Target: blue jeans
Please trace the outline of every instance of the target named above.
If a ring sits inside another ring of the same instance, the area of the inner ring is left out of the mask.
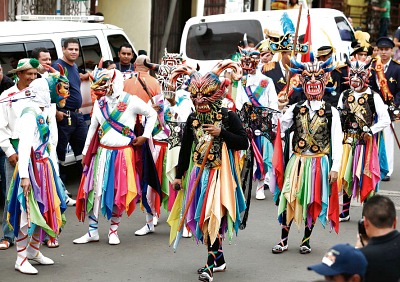
[[[14,239],[15,237],[13,232],[9,227],[7,223],[7,214],[8,206],[7,201],[4,206],[4,211],[2,224],[3,236],[1,240],[6,240],[13,244],[14,243]],[[14,166],[13,168],[7,159],[4,163],[5,170],[6,194],[7,196],[11,182],[14,170]]]
[[[4,165],[6,158],[4,151],[1,148],[0,150],[0,171],[1,183],[1,187],[0,187],[2,195],[2,199],[6,200],[6,182],[5,169]]]

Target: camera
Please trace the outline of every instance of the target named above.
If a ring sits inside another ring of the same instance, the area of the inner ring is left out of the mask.
[[[364,220],[363,218],[359,220],[358,223],[358,232],[360,235],[364,235],[366,238],[367,234],[365,229]]]

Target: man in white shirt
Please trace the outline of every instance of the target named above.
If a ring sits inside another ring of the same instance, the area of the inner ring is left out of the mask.
[[[22,111],[31,97],[32,91],[29,87],[32,81],[34,81],[37,77],[37,73],[43,69],[39,62],[35,59],[29,59],[27,58],[19,60],[17,68],[9,71],[18,77],[18,82],[12,87],[3,92],[0,97],[0,146],[5,153],[8,160],[5,161],[6,185],[8,191],[13,172],[18,160],[18,154],[16,149],[16,145],[19,137],[16,128],[16,121],[20,116]],[[8,207],[6,202],[4,209],[3,224],[4,237],[0,243],[0,249],[8,249],[14,242],[14,235],[9,229],[6,219],[7,211]]]

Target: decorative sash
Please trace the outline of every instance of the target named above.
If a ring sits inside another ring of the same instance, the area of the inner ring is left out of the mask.
[[[258,107],[262,106],[260,102],[258,101],[261,96],[264,92],[268,84],[268,81],[263,79],[253,92],[250,87],[251,86],[246,86],[247,81],[247,77],[242,81],[242,85],[244,89],[246,94],[253,105]]]
[[[393,100],[393,95],[390,90],[388,86],[387,80],[385,76],[384,70],[384,66],[382,62],[381,63],[381,59],[378,55],[376,62],[375,70],[377,75],[377,77],[379,84],[380,89],[383,97],[382,97],[385,103],[388,104],[388,102],[394,101]]]
[[[130,96],[130,94],[126,94],[121,102],[120,100],[117,105],[113,111],[110,115],[108,110],[106,98],[104,97],[100,98],[98,101],[100,109],[105,121],[101,126],[99,130],[99,137],[101,138],[112,128],[122,135],[131,138],[133,141],[136,137],[133,131],[130,127],[118,122],[118,120],[126,109],[127,106],[126,103]]]

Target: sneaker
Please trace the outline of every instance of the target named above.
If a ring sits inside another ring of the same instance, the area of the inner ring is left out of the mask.
[[[200,274],[198,279],[201,281],[210,282],[214,281],[213,280],[213,278],[212,274],[209,273],[210,270],[206,270]]]
[[[66,195],[71,198],[72,198],[72,194],[67,190],[65,190]]]
[[[311,247],[304,245],[302,247],[301,245],[299,250],[300,254],[307,254],[311,253]]]
[[[157,226],[158,222],[158,217],[157,216],[153,216],[153,225],[156,226]]]
[[[272,253],[277,254],[283,253],[284,252],[288,250],[288,245],[283,246],[280,244],[275,245],[272,249]]]
[[[154,232],[154,226],[150,227],[147,223],[145,226],[135,232],[135,235],[138,236],[143,236]]]
[[[213,273],[220,272],[225,272],[226,270],[226,263],[224,263],[220,266],[214,266],[213,269]],[[207,267],[205,266],[203,267],[198,269],[197,272],[199,274],[201,274],[207,270]]]
[[[350,215],[348,214],[349,215],[345,216],[340,215],[339,218],[339,222],[345,222],[350,221]]]
[[[76,206],[76,200],[73,199],[68,196],[67,197],[67,198],[65,202],[66,202],[67,206]]]
[[[381,180],[386,182],[390,181],[390,176],[387,175]]]

